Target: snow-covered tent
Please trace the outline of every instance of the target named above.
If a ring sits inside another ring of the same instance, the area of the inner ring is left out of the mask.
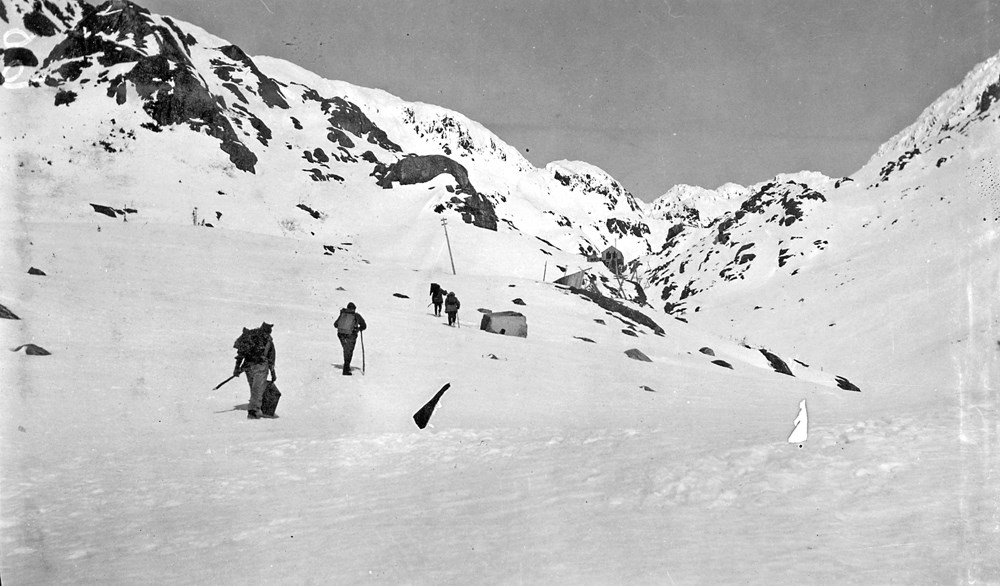
[[[500,334],[527,338],[527,325],[526,318],[523,314],[513,311],[503,311],[484,314],[481,323],[480,329],[488,332]]]
[[[582,288],[586,275],[586,270],[582,270],[574,273],[568,274],[560,278],[555,280],[555,283],[575,288]]]

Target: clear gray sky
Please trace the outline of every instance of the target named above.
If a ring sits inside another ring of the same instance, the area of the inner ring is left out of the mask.
[[[639,197],[649,201],[679,182],[714,188],[728,181],[749,185],[783,172],[814,170],[836,177],[854,172],[890,137],[909,124],[936,98],[959,82],[976,64],[1000,52],[1000,0],[510,0],[503,2],[472,0],[139,0],[149,10],[190,22],[240,46],[249,54],[284,58],[325,77],[380,88],[409,101],[422,101],[455,110],[485,125],[538,166],[560,159],[580,159],[603,168]]]

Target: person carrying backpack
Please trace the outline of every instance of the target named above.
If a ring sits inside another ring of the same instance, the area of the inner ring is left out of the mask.
[[[440,316],[443,302],[443,290],[435,282],[431,287],[431,300],[434,307],[434,314],[437,318]]]
[[[449,292],[444,302],[445,311],[448,316],[448,326],[454,326],[457,321],[457,313],[460,307],[460,303],[454,292]]]
[[[233,345],[237,351],[236,362],[233,375],[236,376],[245,371],[250,389],[250,399],[248,407],[248,419],[260,419],[262,415],[261,406],[263,397],[268,384],[267,375],[270,372],[272,382],[276,381],[275,361],[276,355],[273,340],[271,336],[273,325],[263,322],[259,328],[251,329],[244,328],[243,332]]]
[[[364,331],[367,326],[365,320],[360,314],[356,312],[356,305],[351,301],[340,313],[334,324],[338,332],[338,337],[342,345],[344,358],[343,371],[343,375],[348,376],[352,375],[350,366],[359,332]]]

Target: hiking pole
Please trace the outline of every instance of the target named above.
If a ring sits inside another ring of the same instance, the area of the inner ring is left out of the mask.
[[[358,333],[360,334],[360,336],[362,355],[362,374],[365,374],[365,354],[363,336],[363,331],[362,331]]]

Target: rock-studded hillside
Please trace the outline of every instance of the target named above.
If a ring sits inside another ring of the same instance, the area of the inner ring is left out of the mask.
[[[22,91],[5,94],[3,150],[24,188],[43,196],[26,205],[28,217],[87,217],[97,205],[128,221],[202,222],[205,226],[319,238],[327,245],[350,231],[333,220],[357,213],[386,215],[386,223],[412,222],[412,218],[389,218],[384,209],[419,197],[422,221],[434,221],[434,215],[513,236],[531,252],[533,271],[549,258],[598,253],[613,243],[632,256],[649,251],[649,229],[638,201],[619,183],[592,164],[564,161],[538,169],[486,128],[460,114],[431,105],[406,102],[383,91],[327,80],[279,59],[249,56],[234,44],[187,23],[151,13],[135,3],[115,0],[96,7],[67,0],[60,2],[9,1],[0,16],[10,30],[46,31],[45,42],[33,37],[24,47],[35,56],[19,75]],[[109,182],[118,197],[84,195],[81,191],[106,191]],[[160,169],[155,178],[142,172],[150,160]],[[569,270],[566,260],[552,264]],[[349,197],[365,199],[361,207]]]

